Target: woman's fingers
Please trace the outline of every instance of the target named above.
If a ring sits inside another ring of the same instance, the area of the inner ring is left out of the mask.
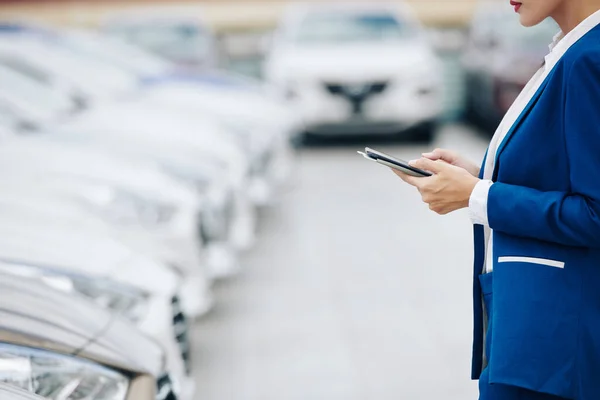
[[[413,186],[418,187],[419,181],[418,183],[418,179],[423,179],[411,176],[400,171],[392,168],[390,168],[391,170],[405,182]]]
[[[455,163],[457,159],[457,155],[453,151],[445,149],[436,148],[434,151],[428,152],[422,154],[423,157],[432,160],[441,160],[451,164]]]

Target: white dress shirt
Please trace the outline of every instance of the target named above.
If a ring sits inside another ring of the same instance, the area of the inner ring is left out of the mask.
[[[550,53],[545,57],[544,64],[529,81],[510,108],[499,125],[490,143],[485,165],[483,167],[483,178],[475,187],[471,195],[469,203],[469,212],[471,220],[474,224],[480,224],[484,226],[486,249],[485,265],[482,273],[488,273],[493,271],[493,232],[489,225],[487,211],[487,201],[490,188],[493,184],[491,179],[495,168],[495,161],[498,148],[522,112],[556,64],[569,48],[583,36],[600,23],[600,11],[597,11],[583,21],[575,28],[563,37],[562,31],[558,33],[549,47]]]

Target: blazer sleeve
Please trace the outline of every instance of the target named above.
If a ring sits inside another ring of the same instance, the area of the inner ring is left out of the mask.
[[[566,86],[563,126],[568,159],[571,190],[567,192],[542,192],[531,188],[496,182],[490,188],[488,196],[488,218],[491,229],[517,236],[539,239],[569,246],[584,247],[600,247],[600,55],[590,54],[583,54],[573,63]]]

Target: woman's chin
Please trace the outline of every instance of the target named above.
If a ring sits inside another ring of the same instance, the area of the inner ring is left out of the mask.
[[[520,23],[525,27],[532,27],[540,23],[545,19],[536,16],[528,15],[528,13],[524,12],[520,12],[519,15]]]

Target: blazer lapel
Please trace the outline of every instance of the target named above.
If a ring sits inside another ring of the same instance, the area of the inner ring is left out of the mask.
[[[485,153],[480,169],[480,171],[478,177],[479,179],[483,179],[484,175],[484,171],[488,155],[489,151],[489,146]]]
[[[520,125],[529,113],[540,97],[548,83],[554,71],[553,69],[549,74],[544,80],[533,96],[527,104],[515,122],[505,136],[499,146],[495,156],[493,176],[492,180],[496,181],[497,174],[498,170],[498,159],[501,154]]]

